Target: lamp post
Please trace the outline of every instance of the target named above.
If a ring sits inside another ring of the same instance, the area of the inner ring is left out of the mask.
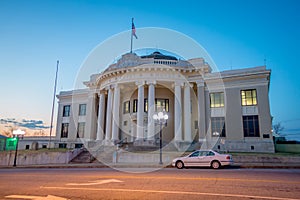
[[[14,162],[13,166],[16,167],[17,155],[18,147],[19,137],[24,135],[25,133],[26,132],[19,129],[18,130],[14,130],[13,133],[13,134],[15,137],[17,141],[16,144],[16,148],[15,153]]]
[[[159,164],[163,164],[162,159],[162,128],[164,127],[162,127],[166,122],[168,118],[168,116],[165,112],[164,114],[165,111],[161,112],[157,112],[159,113],[153,115],[153,119],[159,123],[160,127],[160,135],[159,133],[160,137],[159,135],[160,141],[160,160]]]

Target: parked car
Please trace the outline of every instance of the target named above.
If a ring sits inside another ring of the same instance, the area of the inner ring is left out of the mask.
[[[181,169],[185,167],[212,167],[213,169],[217,169],[223,166],[226,166],[234,164],[233,163],[232,155],[226,154],[221,154],[212,150],[197,150],[188,155],[183,157],[175,158],[172,162],[172,166],[176,167],[179,169]]]

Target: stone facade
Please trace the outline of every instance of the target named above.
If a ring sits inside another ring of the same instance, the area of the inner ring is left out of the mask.
[[[261,152],[274,152],[271,130],[271,120],[268,91],[269,91],[270,71],[264,66],[244,69],[219,72],[213,72],[210,66],[201,58],[186,60],[180,60],[175,57],[162,55],[158,51],[146,56],[138,56],[133,53],[124,54],[116,63],[111,65],[101,73],[92,75],[89,81],[85,82],[86,89],[60,92],[58,96],[59,103],[56,134],[58,143],[55,145],[73,148],[76,146],[97,144],[102,145],[115,145],[120,142],[132,143],[137,146],[156,146],[160,128],[153,119],[153,115],[161,110],[170,116],[163,128],[163,145],[171,144],[179,150],[192,144],[197,147],[218,149],[226,151]]]

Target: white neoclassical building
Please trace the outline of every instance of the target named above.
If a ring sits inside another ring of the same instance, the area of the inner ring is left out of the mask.
[[[196,58],[188,60],[183,60],[171,55],[165,55],[157,51],[148,55],[140,56],[134,53],[126,53],[116,62],[100,73],[91,75],[89,81],[84,82],[86,89],[60,92],[57,96],[59,100],[56,135],[57,139],[57,146],[73,148],[80,147],[84,144],[89,146],[98,145],[115,145],[119,143],[142,147],[157,146],[159,137],[159,127],[153,119],[153,114],[163,110],[168,116],[167,122],[164,126],[162,139],[164,145],[169,145],[178,150],[188,146],[196,148],[213,148],[219,150],[233,151],[274,152],[271,130],[271,119],[269,101],[270,70],[267,70],[265,66],[219,72],[214,72],[209,65],[203,58]]]

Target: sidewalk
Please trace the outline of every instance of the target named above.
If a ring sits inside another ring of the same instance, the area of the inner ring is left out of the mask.
[[[156,169],[163,168],[174,168],[170,165],[164,165],[149,163],[110,163],[107,165],[100,163],[75,163],[77,164],[71,163],[73,164],[54,164],[32,165],[17,165],[16,167],[10,166],[0,166],[0,169],[6,169],[27,168],[158,168]],[[276,163],[268,162],[270,163],[263,162],[265,163],[235,163],[231,166],[226,168],[299,168],[300,170],[300,163]]]
[[[17,168],[158,168],[168,168],[172,167],[170,163],[173,157],[168,157],[165,153],[163,163],[163,166],[155,162],[156,157],[154,158],[150,157],[153,162],[146,162],[151,160],[151,159],[146,159],[136,160],[131,157],[126,157],[126,159],[112,159],[115,161],[108,161],[108,163],[103,163],[96,160],[91,163],[68,163],[62,162],[62,164],[32,164],[22,165],[17,163],[17,167],[13,167],[12,164],[8,165],[0,165],[0,168],[6,168],[10,169]],[[239,154],[233,154],[234,165],[230,167],[235,168],[300,168],[300,155],[293,154],[289,155],[273,154],[245,154],[241,153]]]

